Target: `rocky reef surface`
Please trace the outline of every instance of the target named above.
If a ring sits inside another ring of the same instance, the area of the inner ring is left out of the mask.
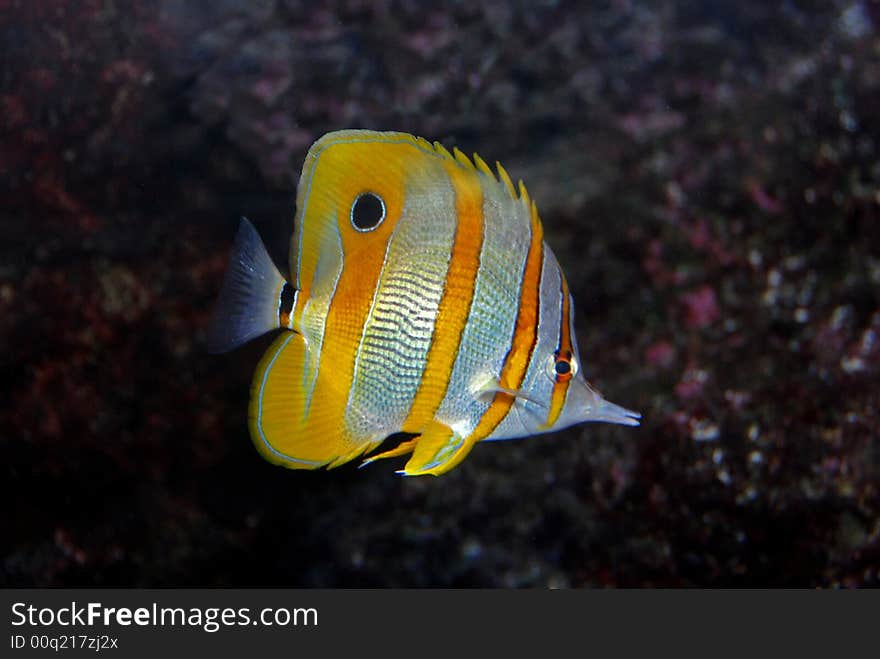
[[[433,7],[416,1],[55,1],[1,0],[0,9],[0,482],[4,530],[0,538],[0,586],[475,586],[508,587],[657,586],[878,586],[880,576],[880,6],[870,1],[712,2],[484,2]],[[528,185],[576,300],[580,346],[588,376],[610,399],[644,413],[640,429],[584,425],[548,436],[479,445],[462,465],[442,478],[398,478],[389,464],[292,473],[262,461],[247,438],[248,382],[267,339],[220,358],[204,353],[204,329],[240,215],[254,220],[280,265],[286,262],[297,177],[308,145],[326,131],[353,127],[409,131],[501,162]]]

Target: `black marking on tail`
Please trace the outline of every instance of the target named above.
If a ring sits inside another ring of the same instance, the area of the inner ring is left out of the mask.
[[[290,283],[285,282],[282,288],[279,298],[279,326],[288,328],[290,319],[296,300],[296,289]]]

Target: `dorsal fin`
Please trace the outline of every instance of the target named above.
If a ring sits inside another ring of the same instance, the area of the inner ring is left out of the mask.
[[[468,157],[461,150],[456,147],[453,148],[453,153],[456,161],[463,165],[467,168],[475,171],[475,167]]]
[[[473,161],[457,147],[453,147],[451,152],[438,141],[431,143],[420,137],[415,137],[416,144],[421,148],[458,164],[468,170],[482,174],[497,184],[502,185],[511,198],[516,201],[522,201],[528,209],[532,202],[524,185],[520,179],[516,187],[506,171],[500,163],[496,161],[497,175],[491,168],[477,153],[473,153]]]
[[[434,150],[439,154],[451,160],[454,160],[454,156],[440,143],[436,141],[433,144]]]
[[[528,192],[521,178],[518,182],[519,197],[522,199],[526,206],[529,206],[530,200]]]
[[[494,180],[497,181],[495,175],[483,159],[476,153],[473,153],[473,159],[475,164],[478,170]]]
[[[431,151],[432,147],[431,143],[427,139],[418,136],[414,136],[416,143],[422,148]],[[438,144],[435,141],[434,145]]]
[[[500,181],[504,184],[508,192],[512,198],[516,199],[516,194],[515,189],[511,180],[508,174],[501,164],[500,162],[496,161],[496,166],[499,176]]]

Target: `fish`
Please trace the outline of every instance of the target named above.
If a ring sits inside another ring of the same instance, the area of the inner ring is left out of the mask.
[[[606,400],[585,378],[574,327],[575,309],[566,278],[544,235],[537,208],[521,180],[516,186],[499,162],[494,170],[482,159],[406,133],[349,129],[327,133],[309,148],[298,182],[288,281],[277,268],[252,224],[242,217],[228,267],[206,335],[207,349],[223,353],[270,331],[281,330],[258,364],[250,387],[249,432],[256,448],[267,461],[292,469],[333,468],[369,454],[392,435],[404,437],[396,447],[365,458],[362,464],[409,455],[400,475],[442,475],[460,464],[477,442],[533,436],[589,421],[638,426],[641,415]]]

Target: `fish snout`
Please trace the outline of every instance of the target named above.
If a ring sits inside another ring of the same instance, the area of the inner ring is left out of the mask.
[[[641,414],[618,405],[607,400],[585,380],[576,377],[569,395],[564,416],[569,417],[566,421],[566,425],[583,422],[602,422],[630,426],[636,426],[640,425]]]

